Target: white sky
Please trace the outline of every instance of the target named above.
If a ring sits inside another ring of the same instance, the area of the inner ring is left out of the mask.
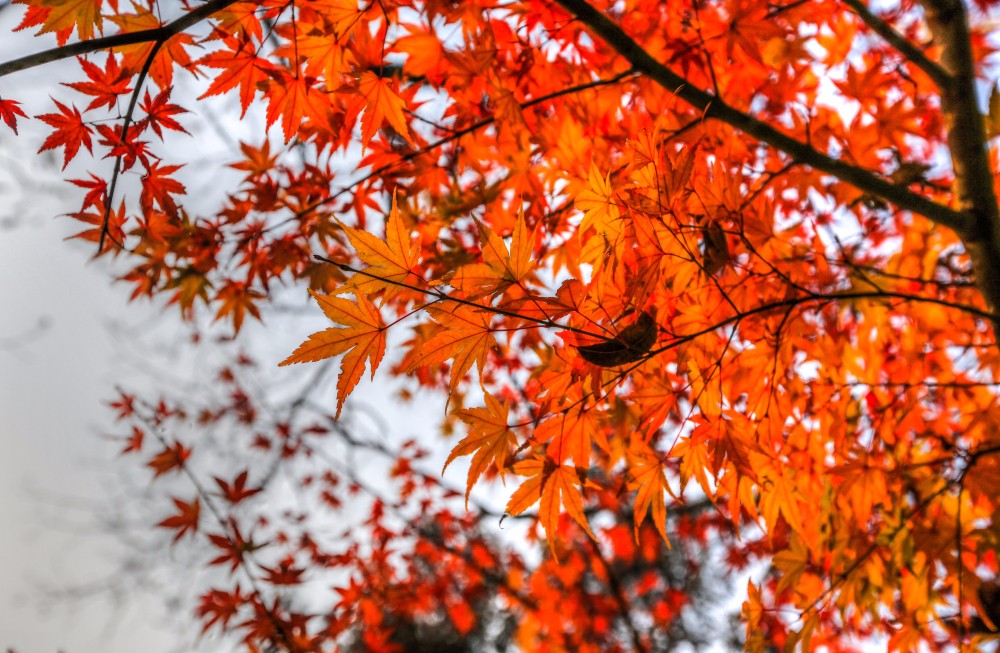
[[[80,174],[62,173],[52,157],[34,156],[48,128],[38,121],[22,121],[20,138],[0,127],[0,307],[0,421],[0,651],[11,647],[20,653],[123,653],[189,650],[190,634],[182,635],[166,624],[163,604],[139,591],[116,596],[107,591],[81,599],[57,598],[50,593],[104,586],[122,558],[113,538],[101,532],[94,520],[98,509],[110,499],[117,478],[115,444],[99,437],[110,425],[110,415],[102,403],[113,395],[113,386],[122,367],[106,325],[112,317],[134,323],[152,315],[150,306],[126,305],[126,288],[112,287],[108,265],[89,261],[94,246],[64,238],[79,230],[72,220],[55,216],[76,209],[79,200],[62,179]],[[0,94],[23,101],[28,115],[49,111],[48,93],[62,94],[54,82],[66,77],[66,63],[0,78]],[[28,33],[10,34],[22,11],[7,6],[0,11],[0,61],[45,46]],[[43,317],[50,327],[39,332],[37,325]],[[8,339],[24,334],[18,348]]]
[[[117,570],[125,557],[115,537],[102,530],[97,518],[122,494],[121,473],[140,467],[138,459],[119,460],[120,444],[103,437],[117,432],[104,402],[114,397],[114,386],[144,377],[129,365],[128,347],[108,329],[111,322],[178,330],[176,308],[161,314],[147,303],[128,303],[128,287],[110,283],[114,275],[107,260],[90,261],[96,245],[64,239],[81,229],[76,222],[60,215],[77,209],[81,196],[64,179],[86,177],[86,170],[110,174],[111,161],[96,161],[84,150],[64,173],[61,149],[38,157],[35,152],[50,130],[43,122],[20,120],[20,137],[0,126],[0,281],[0,399],[0,651],[12,648],[19,653],[157,653],[229,650],[208,640],[193,649],[199,626],[185,604],[168,616],[163,596],[134,586],[134,578]],[[194,136],[176,136],[170,144],[201,163],[181,171],[191,199],[218,203],[222,164],[237,159],[233,150],[239,137],[257,142],[252,115],[247,124],[232,125],[189,114],[180,119]],[[78,78],[77,64],[70,60],[0,78],[0,95],[20,100],[29,116],[53,111],[50,98],[80,99],[57,83]],[[310,333],[327,325],[318,310],[243,328],[263,366],[281,360]],[[443,396],[400,414],[385,401],[389,391],[384,384],[371,385],[365,377],[344,409],[365,405],[394,415],[393,439],[433,434],[443,413]],[[19,7],[0,8],[0,62],[48,46],[28,33],[10,34],[21,14]],[[313,371],[297,366],[273,371],[297,386]],[[466,466],[458,462],[449,469],[448,483],[463,488]],[[215,104],[216,115],[227,116],[239,101],[223,97]],[[191,95],[191,77],[179,73],[175,93]],[[64,596],[75,588],[96,590],[69,598]],[[24,334],[19,346],[11,348],[10,338]],[[387,381],[388,359],[377,377]],[[125,593],[106,591],[117,583]],[[440,470],[440,461],[429,464],[428,470]],[[149,517],[147,530],[162,517]],[[189,379],[190,366],[177,375]],[[220,140],[222,129],[233,133]],[[437,439],[440,452],[449,448]],[[40,319],[49,327],[38,330]]]

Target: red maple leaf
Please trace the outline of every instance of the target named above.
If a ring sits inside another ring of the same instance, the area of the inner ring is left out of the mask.
[[[97,130],[101,137],[99,143],[110,150],[106,157],[122,157],[122,171],[127,170],[134,166],[137,160],[141,161],[144,167],[149,167],[148,141],[138,140],[139,131],[135,129],[130,129],[124,142],[122,141],[123,125],[117,124],[113,127],[106,124],[97,125]]]
[[[145,464],[154,470],[154,477],[158,477],[171,471],[176,469],[180,469],[191,454],[191,449],[184,447],[180,442],[175,442],[173,446],[166,446]]]
[[[186,188],[179,181],[169,176],[183,166],[177,165],[165,165],[161,166],[159,162],[153,162],[142,180],[142,189],[140,197],[140,203],[145,213],[151,210],[154,200],[162,210],[171,215],[176,215],[177,207],[171,195],[181,195],[186,194]]]
[[[170,95],[170,88],[161,92],[153,99],[147,90],[144,97],[139,107],[147,116],[137,123],[137,129],[141,132],[147,125],[162,139],[163,137],[162,129],[168,129],[184,133],[188,133],[186,129],[171,116],[188,112],[184,108],[168,102]]]
[[[200,500],[196,497],[192,502],[186,502],[177,498],[172,498],[172,500],[178,510],[176,514],[166,518],[156,525],[165,528],[176,529],[177,532],[174,537],[174,541],[178,540],[187,533],[194,534],[198,529],[198,524],[200,513]]]
[[[91,81],[64,84],[81,93],[95,97],[85,109],[89,110],[106,105],[108,109],[114,107],[118,97],[132,91],[128,86],[132,74],[119,66],[116,56],[109,53],[103,70],[96,65],[84,58],[77,58],[84,72]]]
[[[0,99],[0,118],[5,123],[17,134],[17,116],[28,117],[19,106],[20,103],[14,100],[6,100]]]
[[[256,494],[261,491],[261,488],[253,488],[247,489],[246,484],[249,473],[245,470],[236,477],[231,485],[222,479],[217,477],[214,479],[219,486],[222,492],[222,496],[229,502],[234,504]]]
[[[35,117],[55,128],[54,132],[47,137],[38,152],[40,152],[62,146],[64,150],[64,159],[63,170],[77,154],[81,144],[85,146],[92,153],[92,137],[91,128],[83,122],[81,112],[74,107],[68,107],[57,101],[53,100],[60,113],[41,114]]]

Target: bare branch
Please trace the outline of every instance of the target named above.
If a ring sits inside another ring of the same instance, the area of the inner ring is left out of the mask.
[[[55,61],[116,47],[152,42],[162,43],[225,8],[237,2],[237,0],[209,0],[205,4],[177,19],[158,28],[108,36],[65,45],[29,55],[0,64],[0,77]]]

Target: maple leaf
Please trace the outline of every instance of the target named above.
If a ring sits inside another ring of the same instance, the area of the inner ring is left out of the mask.
[[[188,133],[186,129],[171,116],[188,112],[178,105],[169,103],[170,92],[169,88],[158,93],[156,97],[152,98],[147,90],[139,108],[146,114],[142,122],[150,127],[162,140],[163,136],[162,128],[184,133]],[[141,129],[143,125],[139,124],[136,128]]]
[[[197,609],[197,613],[205,622],[202,628],[203,633],[207,632],[212,626],[217,625],[221,628],[225,628],[233,618],[237,616],[240,610],[247,600],[238,585],[231,592],[213,588],[201,596]]]
[[[181,469],[191,454],[191,449],[184,447],[181,443],[175,442],[173,446],[165,445],[163,449],[151,458],[146,464],[149,467],[154,470],[154,477],[158,477],[171,471]]]
[[[386,221],[385,236],[384,241],[361,229],[357,229],[341,224],[359,258],[368,265],[363,274],[356,273],[350,280],[339,289],[338,294],[351,292],[369,295],[383,290],[383,302],[389,301],[400,291],[400,287],[392,282],[416,284],[423,280],[416,272],[419,261],[419,247],[411,240],[409,231],[402,221],[394,194],[390,213]]]
[[[265,140],[258,149],[247,143],[240,142],[240,147],[245,159],[239,162],[231,164],[229,167],[248,172],[247,179],[253,179],[266,174],[272,170],[278,158],[278,155],[272,155],[270,147],[270,141]]]
[[[142,191],[140,197],[140,204],[145,212],[151,211],[154,200],[162,210],[172,215],[177,215],[177,207],[172,195],[182,195],[186,193],[185,186],[175,179],[171,178],[170,175],[180,169],[181,165],[166,165],[162,167],[158,161],[151,165],[142,179]]]
[[[435,34],[410,26],[406,27],[412,33],[397,40],[394,49],[407,55],[406,66],[409,72],[415,76],[426,75],[442,67],[442,61],[444,57],[444,51],[440,38]]]
[[[256,48],[248,36],[240,38],[227,38],[225,42],[228,49],[213,52],[201,59],[196,63],[212,68],[219,68],[223,71],[216,75],[207,89],[198,99],[225,93],[239,86],[241,117],[245,115],[259,87],[269,79],[268,74],[274,70],[274,65],[264,58],[258,57]]]
[[[328,105],[322,94],[314,88],[315,79],[301,75],[291,75],[283,71],[266,71],[270,78],[260,82],[259,86],[268,98],[266,113],[266,123],[269,128],[280,116],[282,129],[286,143],[296,136],[303,118],[307,118],[316,124],[325,124]]]
[[[559,517],[564,506],[568,515],[574,519],[592,539],[596,540],[596,536],[592,532],[584,514],[582,496],[580,490],[580,476],[576,468],[566,465],[558,465],[546,456],[537,456],[530,459],[515,463],[512,469],[515,474],[529,477],[513,494],[507,505],[506,512],[514,516],[520,515],[536,502],[540,502],[538,518],[544,529],[554,555],[554,543]]]
[[[475,363],[479,372],[480,384],[482,384],[482,373],[488,351],[497,346],[490,324],[492,315],[489,311],[476,309],[463,304],[451,303],[444,307],[431,306],[427,308],[428,313],[434,318],[441,327],[435,335],[420,347],[419,352],[409,366],[411,371],[419,367],[440,364],[450,359],[454,359],[451,366],[450,387],[453,391]]]
[[[482,244],[482,254],[483,262],[465,265],[458,269],[451,281],[452,286],[461,290],[470,300],[485,296],[496,297],[504,292],[511,286],[528,280],[533,276],[535,265],[531,258],[536,235],[535,231],[528,232],[522,210],[518,215],[509,251],[503,240],[482,223],[478,223]]]
[[[356,294],[356,302],[334,296],[326,296],[310,291],[328,318],[336,324],[346,325],[342,328],[330,328],[313,334],[279,365],[283,366],[298,363],[319,361],[347,352],[341,363],[341,374],[338,380],[338,402],[336,415],[338,418],[345,399],[355,386],[364,372],[366,358],[370,365],[372,378],[383,357],[386,345],[385,327],[377,308],[361,294]]]
[[[265,295],[249,287],[247,283],[234,281],[226,284],[217,294],[216,299],[221,302],[215,317],[217,321],[229,315],[232,319],[234,331],[239,332],[247,312],[258,320],[262,319],[257,304]]]
[[[119,66],[117,57],[112,53],[107,56],[103,70],[82,56],[78,60],[84,72],[91,81],[70,83],[65,85],[81,93],[95,97],[84,110],[89,110],[107,105],[108,110],[115,106],[119,96],[129,93],[132,89],[128,85],[132,74]]]
[[[408,142],[412,145],[412,141],[404,114],[406,107],[406,102],[394,92],[390,84],[389,80],[378,77],[372,71],[364,71],[359,78],[358,87],[359,91],[366,101],[364,114],[362,118],[362,134],[361,141],[363,148],[367,146],[376,130],[386,121]]]
[[[577,401],[575,407],[562,410],[557,414],[543,421],[535,428],[534,439],[541,443],[548,443],[546,450],[547,454],[560,463],[572,458],[578,467],[587,468],[590,464],[592,448],[594,440],[604,452],[609,452],[609,445],[604,432],[604,428],[600,423],[602,414],[587,407],[583,401]]]
[[[101,6],[104,0],[40,0],[39,7],[49,11],[41,14],[41,28],[38,33],[39,35],[51,32],[59,34],[60,46],[67,40],[62,34],[68,34],[74,27],[77,31],[78,37],[82,40],[87,40],[93,38],[95,25],[99,30],[102,26]]]
[[[193,64],[185,48],[195,46],[195,39],[190,35],[183,32],[172,36],[160,45],[155,57],[149,66],[149,75],[162,91],[169,91],[173,85],[173,69],[175,64],[185,67],[191,72],[197,74],[197,64]],[[160,28],[162,23],[157,13],[138,3],[131,3],[137,13],[125,13],[115,12],[107,17],[118,26],[122,34]],[[154,48],[154,43],[149,41],[120,47],[115,50],[123,54],[123,67],[137,74],[145,65]]]
[[[246,485],[248,477],[248,471],[244,470],[235,478],[232,484],[228,483],[223,479],[216,477],[214,479],[219,486],[223,497],[228,502],[232,504],[238,503],[260,492],[262,488],[253,488],[247,489]]]
[[[664,541],[669,545],[669,539],[666,532],[666,510],[665,495],[676,498],[668,484],[663,457],[659,456],[645,441],[639,440],[633,442],[629,449],[630,455],[628,489],[637,492],[634,505],[634,535],[637,543],[639,539],[639,528],[647,514],[651,514],[654,525]]]
[[[763,477],[764,489],[761,493],[760,504],[760,512],[767,524],[769,531],[773,532],[780,515],[793,530],[802,533],[804,528],[801,511],[799,505],[800,501],[794,470],[786,468],[782,471],[768,470]]]
[[[81,210],[84,211],[93,206],[103,206],[105,202],[107,191],[107,181],[89,172],[90,176],[90,180],[74,179],[68,180],[73,184],[87,190]]]
[[[11,129],[17,134],[17,117],[28,117],[21,108],[18,101],[7,99],[9,100],[0,99],[0,119]]]
[[[294,45],[289,45],[285,49],[297,54],[306,60],[306,73],[316,77],[322,76],[328,85],[338,85],[342,74],[349,72],[352,55],[349,49],[339,39],[331,38],[329,34],[324,31],[316,29],[295,39]]]
[[[286,558],[273,567],[261,567],[266,572],[265,581],[276,585],[293,585],[301,583],[305,569],[294,566],[294,560],[291,558]]]
[[[99,124],[96,129],[100,136],[99,144],[110,149],[106,157],[122,157],[122,170],[128,170],[134,166],[137,161],[141,162],[146,169],[150,167],[150,155],[147,141],[140,140],[138,130],[130,129],[126,135],[122,124],[116,124],[112,126],[105,124]]]
[[[492,464],[496,467],[498,474],[502,475],[506,469],[511,449],[517,445],[517,438],[508,425],[510,405],[506,400],[502,403],[489,393],[485,393],[485,407],[465,409],[453,413],[468,425],[468,435],[454,447],[448,457],[442,470],[442,475],[449,465],[459,456],[474,454],[469,469],[465,499],[467,508],[470,493],[473,486],[485,470]]]
[[[200,513],[200,500],[196,497],[192,502],[186,502],[177,498],[172,499],[178,511],[176,514],[166,518],[157,524],[160,527],[177,530],[172,541],[176,542],[187,533],[197,533]]]
[[[82,115],[75,107],[70,108],[53,99],[53,101],[60,113],[56,114],[43,114],[35,117],[55,128],[54,132],[47,137],[38,152],[41,152],[58,147],[64,147],[64,157],[63,170],[76,155],[81,145],[85,146],[88,151],[92,151],[92,135],[90,127],[83,123]]]
[[[589,186],[578,194],[575,203],[577,208],[585,212],[584,218],[580,225],[579,234],[584,234],[589,228],[593,227],[601,237],[612,243],[617,242],[621,232],[621,212],[619,204],[614,195],[609,175],[602,178],[596,167],[592,165],[589,177]]]
[[[145,434],[143,430],[136,426],[133,430],[132,434],[125,439],[126,443],[124,448],[118,453],[121,455],[128,453],[141,451]]]

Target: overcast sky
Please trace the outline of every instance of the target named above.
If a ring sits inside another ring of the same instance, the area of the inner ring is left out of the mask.
[[[0,127],[0,328],[0,651],[10,647],[21,653],[156,653],[176,650],[191,637],[166,624],[163,602],[142,592],[110,593],[107,588],[129,586],[116,570],[122,558],[114,538],[100,529],[94,519],[112,498],[119,472],[114,443],[100,437],[110,426],[109,413],[101,404],[110,398],[123,367],[107,325],[114,320],[137,324],[154,314],[150,306],[126,305],[127,289],[112,286],[107,265],[90,261],[93,245],[63,239],[78,230],[71,220],[57,215],[77,209],[79,199],[62,179],[80,174],[61,173],[53,156],[34,156],[47,129],[43,123],[22,120],[20,138]],[[0,78],[0,94],[23,101],[29,115],[48,111],[48,94],[65,94],[53,82],[69,78],[65,63]],[[0,8],[0,60],[39,49],[46,44],[24,33],[11,37],[10,30],[20,17],[20,7]]]
[[[154,327],[166,338],[184,338],[175,309],[160,312],[155,305],[128,302],[128,287],[111,284],[114,273],[107,260],[91,261],[95,245],[65,238],[80,230],[78,223],[61,215],[78,209],[81,194],[63,180],[86,177],[86,171],[110,175],[111,161],[96,161],[83,151],[65,172],[60,170],[63,152],[35,154],[50,129],[43,122],[21,120],[19,138],[0,126],[0,280],[0,465],[0,651],[10,647],[21,653],[156,653],[230,650],[208,639],[193,649],[198,629],[187,604],[168,611],[164,597],[145,587],[135,587],[135,575],[119,571],[125,556],[116,538],[98,520],[114,511],[114,501],[122,501],[122,475],[139,467],[135,461],[116,457],[121,445],[106,436],[115,434],[110,412],[104,407],[117,385],[144,378],[132,366],[139,343],[109,328],[113,323],[140,334]],[[252,110],[248,121],[238,125],[207,114],[199,102],[200,114],[181,117],[193,136],[177,136],[170,144],[198,161],[182,171],[189,203],[205,199],[217,206],[219,187],[225,187],[223,164],[236,159],[239,139],[260,141]],[[20,100],[29,116],[52,111],[50,95],[63,100],[78,99],[58,82],[75,80],[79,73],[76,62],[68,61],[0,78],[0,95]],[[276,364],[310,333],[326,325],[319,310],[243,329],[262,365]],[[396,414],[394,437],[428,436],[444,413],[443,396]],[[23,32],[12,36],[10,30],[20,19],[20,7],[0,7],[0,61],[47,47],[48,43]],[[363,382],[349,400],[346,411],[366,404],[386,413],[385,370],[376,386]],[[185,74],[175,76],[175,96],[191,96],[195,83]],[[462,487],[466,470],[460,464],[449,469],[449,483]],[[238,106],[236,98],[216,98],[215,116],[227,116],[226,102]],[[298,366],[281,371],[295,382]],[[161,517],[157,515],[145,519],[146,530]],[[305,290],[292,297],[306,303]]]

